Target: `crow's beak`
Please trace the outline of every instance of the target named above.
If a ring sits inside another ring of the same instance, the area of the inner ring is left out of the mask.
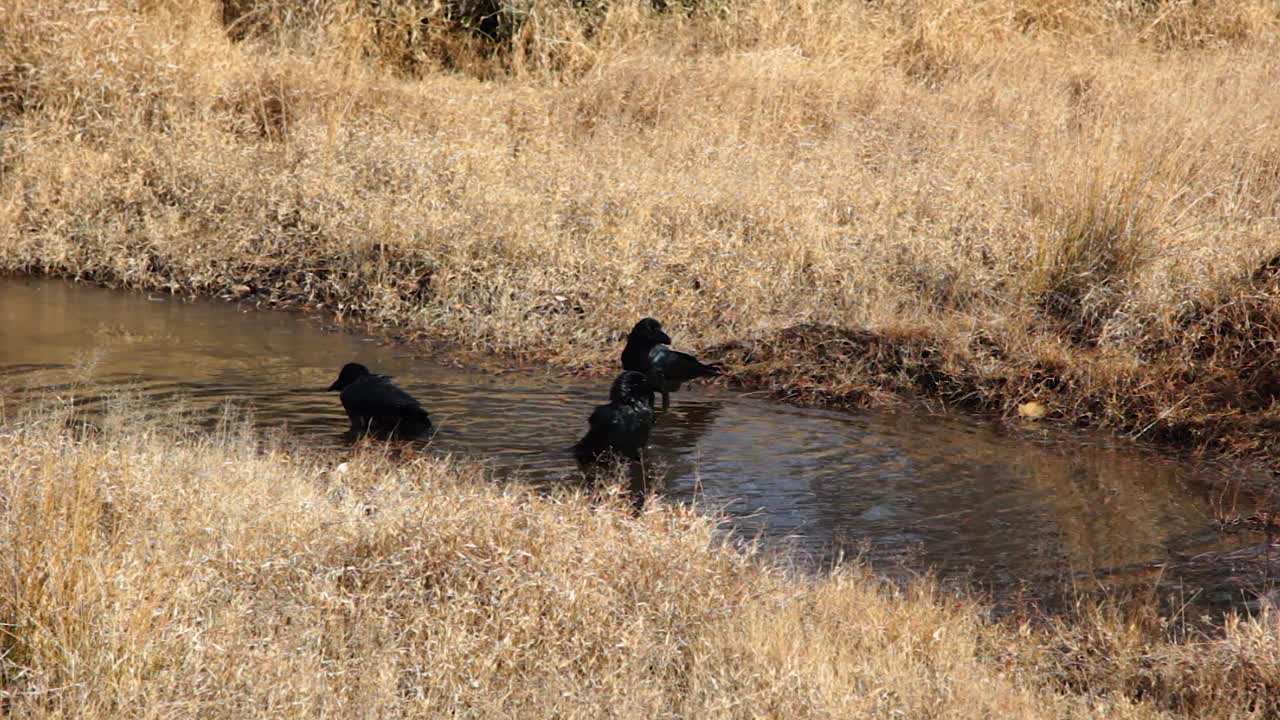
[[[656,339],[661,343],[670,345],[672,342],[671,338],[664,332],[660,332],[656,335]]]
[[[339,381],[335,380],[334,383],[329,386],[326,390],[326,392],[335,391],[339,389],[338,385]]]

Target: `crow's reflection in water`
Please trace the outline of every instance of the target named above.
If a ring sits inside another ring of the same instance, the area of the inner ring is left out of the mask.
[[[717,400],[687,403],[658,413],[647,460],[650,469],[648,488],[660,492],[666,490],[672,479],[692,477],[698,474],[699,453],[695,452],[704,437],[712,427],[723,406]]]

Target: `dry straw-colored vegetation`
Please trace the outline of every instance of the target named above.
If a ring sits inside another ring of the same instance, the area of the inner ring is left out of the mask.
[[[680,341],[732,366],[734,379],[794,397],[860,403],[916,395],[1003,413],[1032,398],[1061,418],[1166,441],[1263,453],[1276,450],[1280,297],[1280,6],[1269,0],[688,0],[676,1],[148,0],[89,2],[0,1],[0,269],[311,307],[432,341],[578,368],[613,368],[621,333],[642,314],[663,317]],[[0,714],[12,717],[1161,717],[1272,717],[1280,712],[1280,647],[1273,615],[1231,620],[1210,637],[1154,616],[1090,609],[1067,621],[991,621],[977,605],[920,586],[901,592],[856,569],[804,580],[716,541],[710,520],[661,503],[634,518],[624,502],[495,486],[476,469],[442,460],[298,451],[237,426],[204,436],[124,408],[87,434],[69,432],[57,412],[0,425]]]
[[[626,502],[571,491],[542,494],[494,483],[474,468],[426,457],[391,457],[375,447],[342,456],[299,450],[230,422],[214,433],[185,430],[186,419],[124,404],[89,430],[70,431],[63,411],[46,411],[0,426],[0,711],[9,718],[247,717],[916,718],[1037,718],[1274,717],[1280,692],[1280,644],[1273,616],[1229,623],[1219,636],[1174,637],[1155,623],[1099,611],[1070,624],[994,622],[971,602],[919,586],[902,592],[855,568],[822,579],[796,579],[767,562],[716,541],[712,521],[688,509],[659,503],[636,516]]]
[[[455,0],[4,1],[0,6],[0,268],[187,293],[250,296],[266,304],[303,304],[447,343],[579,368],[612,368],[622,331],[643,314],[664,318],[679,341],[729,363],[735,380],[793,397],[855,403],[918,396],[1006,414],[1028,399],[1045,403],[1055,417],[1173,443],[1264,453],[1277,450],[1280,316],[1280,126],[1280,5],[1274,0],[681,0]]]

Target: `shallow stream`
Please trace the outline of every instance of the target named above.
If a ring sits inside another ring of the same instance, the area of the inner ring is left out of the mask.
[[[1239,605],[1265,582],[1245,560],[1260,538],[1220,534],[1212,523],[1215,512],[1248,512],[1214,468],[1090,437],[904,412],[854,413],[799,408],[716,387],[697,387],[674,395],[672,409],[660,415],[650,451],[664,471],[664,496],[730,514],[736,534],[759,538],[804,563],[826,563],[839,549],[862,550],[875,567],[891,575],[931,568],[944,579],[961,579],[1004,596],[1034,588],[1064,587],[1063,580],[1088,587],[1149,586],[1210,606]],[[495,373],[463,370],[414,357],[406,347],[332,330],[316,319],[210,301],[186,302],[166,296],[119,292],[57,281],[0,279],[0,393],[5,417],[15,418],[18,404],[66,390],[90,372],[94,391],[81,399],[90,414],[102,395],[124,387],[156,398],[183,396],[192,407],[215,417],[227,400],[250,406],[259,426],[283,426],[311,443],[339,444],[348,424],[335,394],[320,392],[349,359],[393,375],[428,408],[439,430],[432,442],[437,451],[487,460],[501,473],[521,473],[536,482],[562,482],[578,473],[567,448],[583,433],[591,408],[607,398],[608,378],[582,379],[536,369]]]

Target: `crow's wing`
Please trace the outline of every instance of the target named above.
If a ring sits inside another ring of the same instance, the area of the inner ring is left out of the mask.
[[[624,456],[638,460],[647,444],[654,421],[653,407],[643,398],[615,409],[613,423],[611,424],[610,447]]]
[[[643,399],[634,403],[621,405],[613,404],[598,406],[589,420],[590,430],[575,447],[575,453],[580,460],[592,461],[607,450],[637,461],[648,441],[654,417],[652,409]]]
[[[614,407],[608,404],[597,406],[590,417],[588,422],[589,428],[586,434],[573,449],[580,459],[591,460],[597,455],[607,450],[610,444],[610,438],[622,425],[622,419]]]
[[[620,418],[616,408],[610,404],[604,404],[596,407],[589,419],[590,430],[605,433],[620,426]]]
[[[672,350],[668,346],[658,345],[650,355],[652,371],[661,376],[666,382],[678,384],[690,380],[702,377],[713,377],[721,374],[721,369],[713,365],[704,364],[689,354]]]
[[[388,417],[425,418],[428,414],[418,401],[385,376],[373,376],[361,382],[355,383],[343,393],[342,399],[349,410],[362,417]]]

